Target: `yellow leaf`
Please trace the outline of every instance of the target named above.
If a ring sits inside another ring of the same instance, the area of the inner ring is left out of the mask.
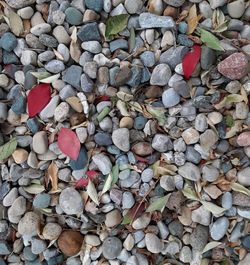
[[[52,192],[57,192],[58,190],[58,169],[55,163],[54,164],[53,160],[48,168],[47,173],[49,178],[51,182],[52,188],[51,192],[54,193]]]
[[[190,34],[192,34],[196,28],[198,24],[200,17],[201,16],[197,16],[197,9],[195,4],[190,8],[188,17],[187,18],[188,25],[188,29],[187,33]]]

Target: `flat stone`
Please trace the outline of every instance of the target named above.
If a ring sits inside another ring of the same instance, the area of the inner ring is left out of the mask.
[[[171,76],[171,71],[170,67],[166,64],[158,64],[154,69],[151,76],[150,80],[150,84],[152,85],[156,85],[163,86],[167,84]]]
[[[180,166],[178,170],[178,174],[179,174],[185,178],[186,178],[193,181],[197,181],[201,178],[201,174],[199,168],[195,165],[189,162],[187,162],[182,166]]]
[[[78,32],[78,37],[79,37],[81,41],[101,41],[101,37],[99,32],[97,23],[95,22],[91,23],[89,23],[81,27],[79,31]]]
[[[163,248],[163,242],[161,242],[161,241],[155,234],[151,233],[147,233],[145,236],[145,241],[147,249],[150,252],[156,254],[161,252]]]
[[[150,13],[141,13],[139,16],[139,21],[140,27],[144,29],[151,28],[159,28],[174,29],[175,27],[175,22],[174,22],[172,17],[166,16],[160,16]]]
[[[109,237],[105,239],[102,246],[103,250],[103,254],[104,258],[109,259],[107,260],[112,260],[118,257],[118,256],[122,250],[122,243],[120,239],[116,237]]]
[[[82,213],[83,209],[83,201],[80,194],[72,187],[71,187],[64,189],[61,193],[59,197],[59,202],[60,206],[65,213],[69,215],[72,215]]]
[[[163,92],[162,97],[162,101],[165,107],[168,108],[172,107],[176,105],[180,102],[180,97],[178,93],[176,92],[174,88],[169,88]]]
[[[120,224],[122,220],[122,218],[121,214],[119,210],[116,209],[106,214],[105,224],[106,226],[111,228],[112,227],[116,226]]]
[[[22,235],[34,236],[37,235],[40,223],[40,219],[38,215],[36,213],[32,212],[27,212],[24,216],[20,221],[18,224],[18,232]]]
[[[161,134],[155,134],[155,135],[152,141],[152,146],[156,151],[161,152],[165,152],[173,149],[173,145],[170,139],[167,135]]]
[[[212,225],[210,229],[210,234],[212,238],[212,239],[217,241],[223,238],[226,233],[227,230],[229,226],[229,220],[225,217],[221,217],[215,221]]]
[[[227,4],[227,10],[229,14],[232,18],[239,18],[244,14],[245,10],[245,4],[244,0],[238,0]]]
[[[62,231],[62,229],[60,225],[56,223],[48,223],[44,226],[42,234],[43,235],[45,239],[49,240],[53,240],[57,239],[60,235]]]
[[[37,132],[33,137],[32,145],[33,147],[34,152],[38,154],[45,154],[48,149],[48,140],[47,135],[45,131],[39,131],[41,132]]]

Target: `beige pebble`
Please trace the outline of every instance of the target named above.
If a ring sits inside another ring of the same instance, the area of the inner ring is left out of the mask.
[[[21,164],[25,162],[26,160],[27,162],[28,157],[28,153],[25,149],[19,148],[20,149],[16,149],[13,153],[12,155],[14,160],[17,164]]]
[[[131,117],[124,117],[120,120],[120,124],[119,124],[121,128],[126,128],[131,129],[133,126],[134,121],[133,120]]]
[[[66,101],[73,109],[79,113],[83,112],[83,108],[81,103],[78,97],[70,97],[66,99]]]

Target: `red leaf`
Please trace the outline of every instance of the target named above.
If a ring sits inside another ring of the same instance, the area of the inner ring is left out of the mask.
[[[189,79],[195,69],[195,68],[198,63],[200,59],[201,53],[201,48],[199,45],[195,45],[191,48],[193,49],[185,55],[182,61],[182,65],[185,78],[188,79]]]
[[[82,178],[80,179],[76,182],[75,187],[79,189],[87,186],[89,181],[89,179],[87,178]]]
[[[79,155],[81,145],[79,140],[75,133],[71,130],[67,128],[62,128],[59,133],[58,138],[58,144],[59,148],[64,154],[68,156],[73,160],[77,160],[77,159]]]
[[[43,110],[43,109],[49,102],[51,98],[50,85],[48,84],[40,84],[33,88],[29,93],[27,99],[28,105],[28,109],[29,117],[33,117],[38,113]]]
[[[103,101],[109,101],[110,99],[110,97],[106,95],[102,95],[104,96],[100,96],[96,97],[95,102],[95,104],[97,104]]]
[[[92,182],[96,177],[100,176],[100,173],[94,170],[90,170],[86,172],[86,175]]]

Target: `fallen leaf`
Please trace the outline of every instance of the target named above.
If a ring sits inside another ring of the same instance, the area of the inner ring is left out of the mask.
[[[115,164],[117,165],[113,166],[112,171],[112,186],[116,184],[118,180],[119,176],[119,164]]]
[[[45,189],[44,186],[43,186],[40,184],[31,184],[30,186],[24,187],[23,188],[25,191],[31,194],[38,194],[42,193]]]
[[[234,136],[239,132],[242,131],[242,126],[243,120],[235,120],[233,127],[232,126],[228,132],[227,130],[225,137],[224,135],[224,139],[232,138]]]
[[[219,9],[215,9],[213,13],[212,19],[213,27],[213,32],[223,32],[223,31],[227,30],[228,22],[225,18],[224,13]]]
[[[50,73],[45,71],[46,72],[30,72],[31,74],[39,80],[44,79],[50,76]]]
[[[54,53],[57,58],[58,59],[63,61],[64,59],[61,53],[60,54],[57,50],[53,49],[53,51]]]
[[[158,198],[152,202],[146,210],[146,212],[161,211],[161,213],[164,209],[166,205],[171,194],[169,194],[163,197]]]
[[[232,190],[243,193],[244,194],[249,196],[250,198],[250,190],[245,187],[242,185],[238,183],[232,183],[231,186]]]
[[[16,138],[12,138],[10,141],[1,146],[0,147],[0,160],[3,160],[7,158],[15,151],[17,146],[17,142]]]
[[[58,144],[59,148],[62,152],[68,156],[73,160],[77,160],[77,158],[78,158],[81,146],[80,142],[76,134],[71,130],[67,128],[63,128],[59,131],[58,140]]]
[[[89,180],[89,182],[87,188],[87,192],[89,196],[92,200],[94,202],[98,205],[99,205],[98,195],[96,190],[95,186],[92,181]]]
[[[227,127],[231,127],[230,128],[234,126],[235,123],[233,117],[230,115],[226,115],[224,118],[225,122]]]
[[[188,25],[188,29],[187,34],[192,34],[196,28],[198,24],[201,17],[202,16],[197,16],[197,9],[195,4],[190,8],[189,13],[187,19]]]
[[[44,107],[48,104],[51,98],[50,85],[48,84],[40,84],[31,89],[31,90],[28,95],[27,98],[28,111],[29,117],[33,117],[41,111],[42,111]]]
[[[75,27],[74,26],[71,37],[70,49],[70,53],[71,57],[74,61],[78,63],[81,55],[82,54],[81,52],[80,45],[77,40],[77,28]]]
[[[75,185],[75,188],[80,189],[87,186],[89,181],[89,179],[87,178],[82,178],[78,180]]]
[[[166,110],[166,108],[160,107],[154,107],[150,105],[146,105],[146,108],[149,113],[156,119],[158,120],[160,126],[162,126],[166,124],[167,120],[167,118],[165,114]]]
[[[126,93],[122,91],[118,91],[120,92],[117,92],[116,96],[120,99],[127,102],[131,101],[134,97],[133,95]]]
[[[113,178],[112,177],[112,173],[110,173],[107,177],[105,181],[105,183],[103,187],[103,189],[101,195],[102,195],[108,191],[111,187]]]
[[[238,103],[244,101],[244,97],[242,95],[236,94],[231,94],[223,98],[223,100],[217,104],[216,104],[213,106],[217,109],[221,109],[227,105],[234,103]]]
[[[207,210],[211,212],[211,213],[215,215],[219,215],[225,211],[225,209],[221,207],[217,206],[217,205],[210,202],[204,201],[200,201]]]
[[[175,175],[177,170],[177,167],[174,165],[170,165],[164,162],[162,162],[158,160],[159,161],[157,161],[153,164],[152,168],[154,172],[154,176],[157,178],[163,175]]]
[[[209,242],[204,248],[202,252],[202,254],[212,249],[217,247],[218,246],[222,244],[221,242],[213,241],[211,242]]]
[[[106,28],[105,35],[107,38],[118,33],[126,28],[129,16],[128,14],[120,14],[120,15],[109,17],[106,24]]]
[[[182,192],[184,196],[188,199],[192,200],[199,201],[199,199],[196,193],[189,185],[185,185],[184,188],[183,190],[182,188]]]
[[[22,20],[17,13],[14,12],[10,7],[5,4],[4,9],[4,13],[8,20],[6,21],[9,25],[11,30],[16,36],[20,36],[23,32],[24,31],[23,22]]]
[[[182,61],[182,66],[185,78],[188,79],[190,78],[196,67],[200,59],[201,55],[201,48],[199,45],[195,45],[191,48],[193,49],[185,55]]]
[[[216,37],[211,33],[203,29],[199,28],[199,31],[201,35],[201,38],[202,42],[206,44],[206,46],[212,49],[220,51],[224,51],[224,49],[221,45],[219,39]]]
[[[137,203],[130,209],[129,210],[125,216],[124,215],[123,220],[121,224],[124,225],[129,224],[138,218],[145,210],[145,202],[139,202]]]
[[[49,84],[54,82],[59,79],[60,75],[60,73],[54,75],[44,78],[45,79],[40,79],[39,82],[41,83],[45,83]]]
[[[57,192],[58,190],[58,168],[54,162],[52,161],[49,167],[48,168],[47,173],[49,178],[51,182],[52,188],[51,192]]]

